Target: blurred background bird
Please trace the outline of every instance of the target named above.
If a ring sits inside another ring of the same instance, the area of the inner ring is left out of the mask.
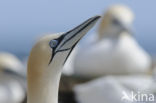
[[[79,103],[113,103],[138,103],[137,100],[133,100],[133,95],[139,96],[144,99],[140,99],[139,103],[151,103],[147,100],[148,98],[148,96],[153,95],[151,96],[155,97],[156,89],[155,84],[156,86],[156,82],[154,82],[152,76],[146,75],[127,75],[123,76],[119,75],[121,76],[108,76],[99,78],[83,84],[76,85],[74,88],[76,99]],[[126,94],[129,98],[130,99],[122,100],[122,99]],[[147,98],[143,97],[141,97],[143,93],[144,97],[146,95]]]
[[[26,83],[25,85],[26,79],[26,77],[24,72],[24,68],[21,61],[15,56],[9,53],[4,52],[0,52],[0,103],[21,103],[23,100],[25,96],[26,88]]]
[[[82,45],[76,55],[74,63],[74,71],[76,75],[78,75],[94,77],[106,75],[119,74],[130,74],[147,73],[149,70],[151,66],[151,58],[149,54],[139,45],[133,35],[133,33],[131,29],[132,27],[134,16],[133,12],[126,6],[120,5],[114,5],[110,7],[109,7],[107,11],[105,12],[100,24],[98,30],[97,34],[92,37],[92,39],[87,39],[86,42],[90,42],[86,44],[88,45]],[[93,41],[88,41],[91,40]]]

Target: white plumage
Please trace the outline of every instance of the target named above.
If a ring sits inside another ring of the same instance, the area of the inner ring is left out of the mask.
[[[125,32],[124,31],[115,43],[110,39],[105,39],[101,40],[95,44],[93,44],[87,47],[80,50],[75,58],[75,73],[80,75],[87,76],[99,76],[113,74],[121,74],[146,73],[150,69],[151,61],[150,57],[139,45],[134,38]]]
[[[76,99],[77,99],[79,103],[136,103],[136,101],[134,99],[132,102],[132,93],[136,94],[139,93],[141,93],[137,95],[146,94],[150,94],[156,96],[154,95],[156,92],[156,88],[154,85],[156,84],[153,80],[151,76],[143,75],[133,75],[129,76],[112,76],[102,77],[98,79],[91,81],[87,83],[82,84],[75,86],[74,90],[76,94]],[[123,100],[123,97],[125,97],[125,95],[129,97],[129,99]],[[148,103],[148,101],[143,100],[145,101],[140,103]]]

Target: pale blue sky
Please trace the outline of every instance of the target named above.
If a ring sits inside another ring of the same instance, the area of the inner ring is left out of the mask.
[[[134,12],[136,16],[135,22],[134,24],[135,36],[142,47],[143,47],[149,52],[155,55],[156,51],[156,19],[156,0],[76,0],[21,0],[0,0],[0,50],[4,50],[9,51],[15,53],[28,53],[35,39],[40,35],[47,33],[59,32],[68,31],[68,30],[84,21],[86,19],[92,16],[103,13],[103,11],[112,4],[124,4],[130,7]],[[96,30],[96,26],[91,32],[88,33],[90,33]]]

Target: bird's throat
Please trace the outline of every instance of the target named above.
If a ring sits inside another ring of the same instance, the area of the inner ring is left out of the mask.
[[[28,76],[28,102],[26,103],[58,103],[58,95],[59,83],[61,75],[61,72],[57,72],[59,73],[55,73],[54,75],[46,74],[48,75],[42,75],[41,77],[41,75],[37,77],[33,77],[36,75],[32,75],[30,73]]]

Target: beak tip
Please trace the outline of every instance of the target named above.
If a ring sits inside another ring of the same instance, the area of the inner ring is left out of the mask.
[[[98,15],[97,15],[92,18],[94,18],[98,20],[98,19],[102,17]]]
[[[94,23],[95,24],[101,17],[102,16],[97,15],[89,19],[93,22],[91,23]]]

